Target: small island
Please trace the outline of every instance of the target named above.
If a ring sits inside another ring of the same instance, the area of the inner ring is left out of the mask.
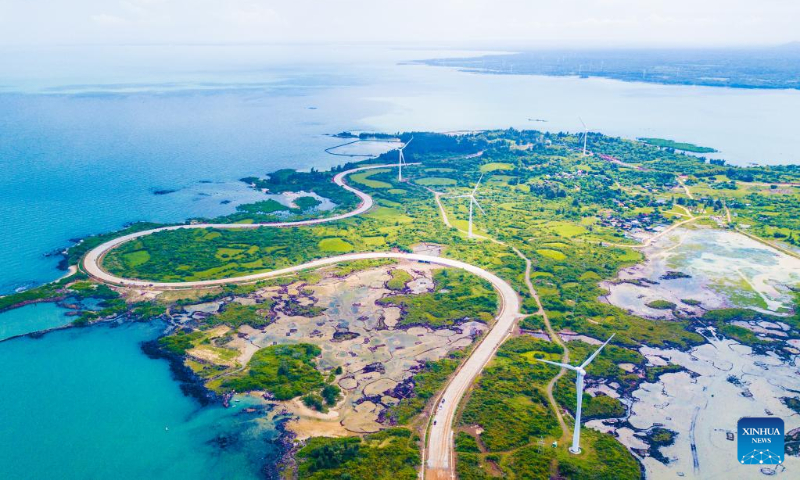
[[[688,152],[701,154],[706,153],[713,153],[718,151],[712,148],[699,146],[691,143],[683,142],[677,142],[669,139],[646,137],[642,137],[637,139],[648,144],[662,148],[669,148],[675,150],[680,150]]]

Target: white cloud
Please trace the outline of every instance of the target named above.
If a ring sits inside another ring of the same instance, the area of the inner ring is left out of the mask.
[[[800,16],[800,2],[784,0],[582,0],[541,1],[531,0],[73,0],[0,0],[0,44],[127,43],[323,42],[338,41],[375,42],[397,41],[463,43],[510,42],[534,45],[595,46],[624,44],[637,45],[681,45],[772,44],[800,40],[795,22]]]

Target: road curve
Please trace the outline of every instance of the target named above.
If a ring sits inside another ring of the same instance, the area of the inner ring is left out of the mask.
[[[103,270],[100,266],[103,256],[111,250],[128,241],[162,231],[185,229],[203,229],[207,228],[226,229],[249,229],[265,227],[288,227],[314,225],[340,220],[361,214],[369,210],[374,204],[373,199],[367,194],[347,185],[344,178],[348,175],[359,171],[391,167],[396,167],[395,163],[360,167],[338,173],[334,176],[333,180],[336,184],[358,196],[361,202],[356,209],[336,216],[288,222],[279,222],[244,224],[223,224],[203,223],[162,227],[133,233],[112,239],[96,247],[87,253],[82,263],[83,269],[91,276],[100,281],[117,285],[146,286],[151,285],[165,285],[160,283],[131,281],[117,277]],[[247,281],[248,276],[204,282],[184,282],[180,284],[173,284],[173,288],[189,288]],[[413,166],[419,163],[408,163]]]
[[[396,165],[372,165],[341,172],[334,177],[334,182],[361,198],[361,203],[355,210],[337,216],[293,222],[283,222],[252,224],[196,224],[164,227],[133,233],[110,240],[89,251],[82,262],[83,269],[91,276],[100,281],[118,286],[169,289],[210,287],[223,284],[251,282],[343,262],[374,259],[400,259],[431,263],[465,270],[490,282],[500,295],[500,310],[491,328],[448,383],[440,398],[440,404],[435,407],[434,420],[429,432],[425,455],[426,464],[421,467],[428,478],[455,478],[455,464],[452,426],[458,406],[464,394],[510,333],[517,319],[521,316],[519,296],[509,283],[492,273],[476,266],[458,260],[428,255],[397,252],[371,252],[347,254],[315,260],[296,266],[260,273],[223,279],[183,282],[155,282],[123,278],[105,271],[101,266],[102,259],[109,251],[128,241],[158,232],[188,228],[214,228],[225,229],[275,227],[287,227],[318,224],[348,218],[365,212],[373,206],[373,199],[368,195],[344,183],[345,175],[362,170],[391,167]]]
[[[477,238],[488,240],[495,243],[509,247],[514,253],[526,263],[525,276],[525,283],[531,296],[535,301],[538,308],[536,314],[543,318],[547,331],[553,342],[563,347],[562,363],[569,363],[569,350],[567,346],[556,333],[551,324],[549,318],[531,281],[532,261],[514,246],[493,238],[479,235],[473,235]],[[553,388],[556,382],[568,371],[563,367],[556,376],[551,379],[546,388],[548,399],[562,429],[562,440],[568,437],[569,431],[553,394]],[[452,462],[450,468],[432,465],[427,473],[428,478],[455,478],[454,453],[450,452],[449,456]],[[443,223],[447,226],[465,234],[469,233],[452,225],[442,202],[443,193],[425,187],[434,195]],[[435,442],[440,443],[442,438],[453,437],[452,425],[448,425],[445,432],[439,434]],[[432,440],[429,436],[426,440],[428,445],[432,445]],[[452,418],[455,418],[456,409],[454,405]],[[440,427],[438,419],[435,427]]]
[[[509,334],[520,315],[520,300],[512,286],[492,273],[471,265],[460,262],[458,267],[480,276],[490,282],[499,293],[501,301],[500,310],[492,327],[462,365],[448,384],[440,397],[439,404],[434,407],[433,422],[428,433],[425,470],[425,478],[430,479],[446,479],[455,478],[455,461],[453,445],[453,423],[460,401],[466,392]],[[439,261],[438,263],[450,266],[457,266]]]

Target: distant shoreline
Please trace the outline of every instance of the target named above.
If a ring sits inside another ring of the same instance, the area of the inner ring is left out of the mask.
[[[474,57],[427,59],[412,62],[423,65],[456,67],[465,72],[490,74],[537,75],[561,77],[604,78],[628,82],[638,82],[671,85],[719,87],[742,89],[788,90],[800,90],[800,72],[797,67],[800,63],[800,46],[791,44],[769,48],[737,49],[670,50],[660,49],[582,50],[536,50],[502,54],[493,54]]]

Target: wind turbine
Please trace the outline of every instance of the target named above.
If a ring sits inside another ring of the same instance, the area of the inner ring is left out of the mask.
[[[476,183],[474,187],[472,193],[458,196],[451,197],[454,198],[469,198],[469,211],[468,234],[468,238],[474,238],[473,229],[473,207],[477,206],[481,213],[485,215],[485,212],[480,205],[475,197],[479,185],[482,179],[483,175],[481,175],[479,179]]]
[[[610,338],[604,343],[589,357],[578,367],[567,364],[540,359],[539,361],[575,371],[577,374],[576,382],[577,404],[573,436],[573,443],[569,450],[572,454],[580,454],[581,450],[579,445],[580,437],[581,414],[582,404],[582,397],[584,389],[584,378],[586,374],[585,369],[590,363],[611,340],[615,334],[612,334]]]
[[[583,157],[587,156],[587,142],[588,130],[585,123],[583,122],[582,118],[578,117],[581,122],[584,128],[583,141]]]
[[[404,144],[399,150],[398,167],[398,181],[402,181],[402,169],[403,165],[407,165],[404,156],[404,150],[413,140],[413,135],[409,141]]]

